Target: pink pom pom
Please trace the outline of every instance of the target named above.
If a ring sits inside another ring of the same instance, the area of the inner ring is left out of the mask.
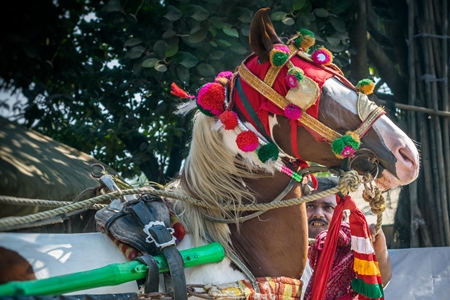
[[[226,111],[222,113],[219,118],[223,125],[225,130],[233,130],[238,124],[238,118],[236,113],[231,111]]]
[[[222,71],[224,72],[220,72],[215,78],[215,82],[216,81],[221,78],[225,78],[229,80],[232,78],[233,74],[232,72],[228,71]]]
[[[258,138],[254,132],[250,131],[244,131],[239,134],[236,139],[236,142],[239,149],[245,152],[251,152],[257,149],[258,145]]]
[[[284,112],[286,117],[291,120],[296,120],[300,118],[302,114],[302,110],[297,106],[291,103],[292,104],[287,105],[285,108]]]
[[[352,147],[347,145],[348,146],[345,146],[341,154],[344,157],[349,157],[353,156],[355,151]]]
[[[292,74],[287,74],[286,77],[286,82],[289,87],[290,88],[294,88],[298,86],[298,80],[296,76]]]
[[[274,49],[281,51],[285,53],[289,53],[290,51],[289,52],[289,47],[285,45],[276,44],[273,46],[273,50]]]
[[[317,50],[312,54],[311,59],[317,64],[323,65],[327,65],[331,64],[332,60],[332,56],[331,52],[324,48],[321,48]]]

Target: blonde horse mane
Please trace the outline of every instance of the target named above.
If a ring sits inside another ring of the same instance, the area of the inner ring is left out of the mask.
[[[230,247],[229,230],[227,224],[211,222],[205,219],[204,214],[217,218],[237,218],[239,214],[231,214],[223,209],[222,205],[232,204],[238,209],[244,203],[251,203],[255,201],[255,192],[248,189],[242,179],[249,178],[258,178],[272,176],[270,169],[264,169],[254,163],[252,159],[245,159],[225,145],[225,135],[234,133],[225,133],[223,129],[218,129],[216,119],[197,112],[193,119],[194,123],[190,151],[186,159],[179,182],[171,186],[176,192],[185,194],[208,203],[212,208],[203,208],[178,200],[174,200],[174,209],[179,218],[193,238],[194,244],[198,246],[201,240],[211,239],[220,243],[225,247]]]

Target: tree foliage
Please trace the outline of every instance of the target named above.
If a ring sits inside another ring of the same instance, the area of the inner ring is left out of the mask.
[[[25,97],[24,102],[15,104],[16,118],[22,120],[26,125],[55,139],[92,155],[119,171],[126,178],[143,172],[149,180],[163,183],[176,175],[187,152],[190,118],[173,114],[179,101],[168,92],[172,81],[193,94],[203,84],[211,80],[221,71],[234,69],[250,52],[248,44],[249,27],[253,13],[263,7],[271,7],[270,16],[279,35],[287,38],[303,27],[315,32],[317,46],[322,45],[334,52],[334,62],[356,81],[363,75],[382,76],[382,68],[371,60],[371,54],[365,63],[355,55],[367,51],[366,31],[358,32],[357,13],[361,1],[347,0],[286,0],[268,1],[206,0],[130,1],[110,0],[106,2],[96,0],[46,1],[27,3],[8,1],[3,13],[19,16],[1,27],[6,31],[1,38],[0,59],[0,87],[9,91],[20,91]],[[396,71],[388,83],[395,91],[396,81],[403,76],[403,62],[399,61],[406,53],[396,54],[393,39],[387,32],[388,26],[383,15],[395,9],[395,4],[381,1],[373,9],[370,5],[370,24],[366,25],[379,46],[377,55],[383,54]],[[362,39],[364,48],[349,47]]]
[[[192,93],[222,70],[233,70],[250,52],[248,44],[249,27],[253,13],[261,7],[272,6],[271,16],[281,35],[289,36],[301,27],[309,27],[318,33],[318,40],[335,50],[341,50],[348,47],[344,21],[337,16],[330,16],[325,8],[313,8],[310,1],[250,1],[243,6],[240,1],[129,1],[111,0],[106,3],[98,1],[42,1],[24,6],[19,2],[8,2],[4,12],[23,17],[14,19],[2,37],[0,65],[1,87],[5,90],[22,93],[26,101],[14,105],[17,119],[21,119],[28,126],[64,143],[91,154],[121,172],[124,177],[130,177],[143,171],[149,180],[164,182],[176,174],[186,153],[189,136],[189,119],[173,114],[179,101],[169,94],[170,83],[174,81]],[[328,38],[321,38],[320,30]]]

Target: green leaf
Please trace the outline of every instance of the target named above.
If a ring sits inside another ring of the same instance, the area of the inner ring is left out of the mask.
[[[225,52],[223,51],[215,51],[211,53],[210,58],[215,60],[219,60],[223,58],[224,58],[225,54]]]
[[[153,46],[153,50],[157,55],[159,57],[164,57],[166,50],[168,47],[167,43],[165,41],[161,40],[158,40]]]
[[[329,12],[326,9],[322,8],[318,8],[314,9],[314,12],[316,16],[323,18],[325,18],[329,16]]]
[[[224,23],[222,19],[216,16],[212,16],[214,17],[209,18],[208,22],[213,26],[218,29],[220,29],[224,28]]]
[[[295,21],[291,18],[289,17],[287,17],[283,19],[282,22],[284,24],[288,26],[291,26],[295,24]]]
[[[333,37],[326,37],[326,39],[331,46],[336,47],[339,45],[340,41],[341,40]]]
[[[310,24],[310,20],[305,16],[304,15],[300,15],[299,18],[300,21],[302,25],[308,25]]]
[[[182,59],[180,62],[180,64],[187,68],[189,68],[193,67],[197,65],[198,61],[197,57],[196,57],[190,53],[186,52],[179,51],[178,54],[180,54],[182,58]]]
[[[209,27],[208,31],[209,29],[209,31],[212,35],[214,38],[217,34],[217,29],[214,27]]]
[[[189,37],[188,41],[191,43],[198,43],[202,41],[206,38],[208,32],[206,29],[202,28],[201,28],[195,32],[190,34]]]
[[[166,49],[165,54],[166,57],[171,57],[175,55],[178,51],[178,44],[174,44],[170,46]]]
[[[231,45],[232,44],[227,41],[222,39],[218,39],[217,42],[220,45],[218,46],[225,47],[230,47]]]
[[[165,31],[162,35],[163,40],[164,39],[168,39],[174,36],[175,36],[176,32],[171,28],[169,28],[169,29]]]
[[[155,67],[155,66],[160,60],[156,58],[151,58],[144,60],[141,65],[143,66],[141,67],[147,68],[151,68]]]
[[[132,38],[128,40],[124,43],[125,48],[126,47],[132,47],[137,45],[143,42],[142,41],[140,38]]]
[[[189,70],[189,69],[182,66],[177,66],[176,70],[177,72],[178,77],[181,82],[189,82],[190,75]]]
[[[244,36],[249,36],[250,34],[250,25],[246,24],[243,24],[241,27],[241,34]]]
[[[239,38],[239,34],[237,30],[233,28],[223,28],[223,32],[227,35],[232,37]]]
[[[270,19],[274,21],[281,21],[287,14],[286,12],[278,11],[280,12],[275,12],[270,15]]]
[[[205,63],[200,63],[196,68],[200,75],[205,77],[212,76],[216,73],[215,72],[214,68],[210,65]]]
[[[231,46],[231,51],[237,54],[242,55],[246,54],[247,53],[247,49],[243,46],[239,44],[238,44]]]
[[[132,48],[126,53],[125,57],[130,59],[134,59],[138,58],[142,55],[145,50],[145,48],[141,46],[136,46]]]
[[[182,16],[182,12],[175,7],[171,5],[168,6],[168,11],[164,17],[170,21],[175,21],[179,20]]]
[[[293,0],[292,7],[293,10],[296,11],[301,9],[305,6],[306,2],[306,0]]]
[[[110,0],[103,8],[103,10],[109,13],[112,12],[119,12],[123,11],[120,2],[120,0]]]
[[[346,29],[344,21],[340,18],[339,17],[332,16],[329,20],[331,24],[334,28],[335,29],[340,32],[346,32]]]
[[[252,17],[250,15],[244,14],[242,15],[237,19],[239,20],[243,23],[246,24],[250,24],[252,19]]]
[[[209,12],[201,6],[197,5],[191,5],[191,7],[193,7],[195,11],[193,15],[191,15],[192,18],[198,21],[202,21],[207,19],[209,16]]]
[[[156,71],[161,72],[166,72],[167,70],[167,69],[166,65],[162,64],[158,64],[154,67]]]

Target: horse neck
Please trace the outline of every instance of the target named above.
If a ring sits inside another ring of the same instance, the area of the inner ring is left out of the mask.
[[[300,278],[306,265],[307,247],[307,228],[305,204],[272,209],[255,218],[246,221],[237,228],[235,225],[230,225],[231,239],[234,250],[253,274],[257,277],[272,276],[284,276],[296,278]],[[274,177],[246,181],[247,186],[257,193],[256,203],[267,203],[276,198],[286,186],[291,179],[282,173],[276,173]],[[301,198],[301,185],[296,183],[290,191],[283,199]]]

